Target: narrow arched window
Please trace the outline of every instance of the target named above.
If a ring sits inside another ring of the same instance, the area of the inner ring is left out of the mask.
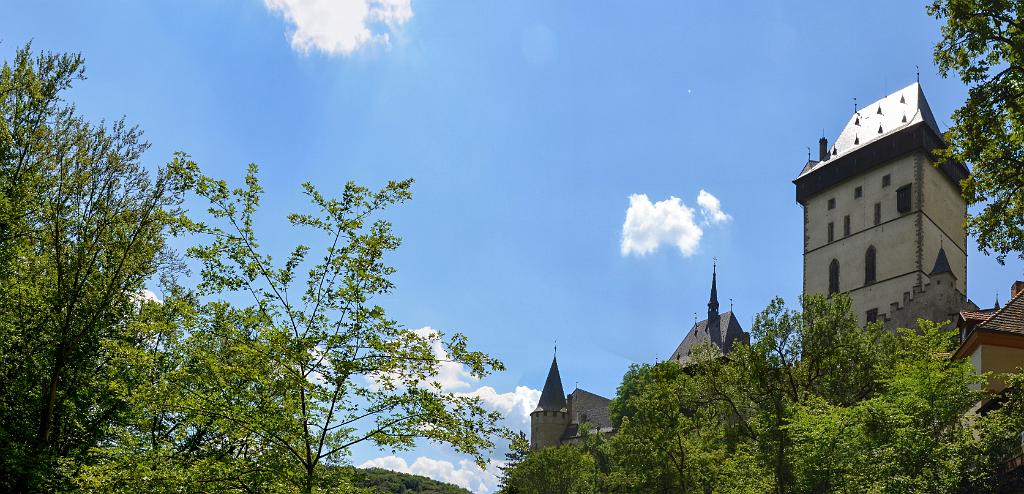
[[[839,264],[837,259],[833,259],[829,267],[829,282],[828,295],[831,296],[839,291]]]
[[[873,283],[876,281],[876,249],[870,245],[865,254],[865,285]]]

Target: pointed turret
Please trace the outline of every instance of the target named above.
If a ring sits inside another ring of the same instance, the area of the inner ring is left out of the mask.
[[[941,246],[934,265],[934,266],[929,276],[932,276],[943,273],[948,273],[952,274],[952,270],[945,252]]]
[[[560,377],[556,355],[552,361],[538,405],[535,411],[557,411],[566,409],[566,400]]]
[[[536,409],[530,414],[531,420],[531,449],[535,450],[560,444],[563,436],[568,428],[570,421],[565,394],[562,385],[556,357],[554,356]]]
[[[713,264],[713,271],[711,289],[708,307],[708,319],[709,324],[719,318],[719,304],[717,294],[716,269],[716,264]]]

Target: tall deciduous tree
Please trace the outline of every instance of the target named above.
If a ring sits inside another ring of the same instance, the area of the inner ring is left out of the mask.
[[[108,439],[110,428],[126,410],[126,403],[111,390],[122,382],[117,355],[110,352],[111,341],[138,342],[131,323],[139,311],[145,281],[157,272],[166,252],[163,238],[176,213],[183,189],[181,181],[161,168],[152,175],[139,162],[147,146],[138,130],[118,121],[110,125],[90,123],[61,98],[62,93],[83,76],[82,59],[76,55],[44,53],[34,57],[27,45],[0,69],[0,317],[0,490],[21,492],[57,488],[63,478],[56,474],[57,463],[80,460],[90,448]]]
[[[232,189],[223,181],[207,178],[185,156],[179,156],[170,166],[208,206],[208,218],[184,220],[180,226],[196,235],[199,243],[188,251],[199,264],[201,279],[194,293],[181,292],[185,307],[175,318],[182,331],[166,342],[174,363],[149,386],[153,404],[124,442],[128,448],[102,459],[83,482],[124,486],[123,471],[136,471],[130,477],[150,480],[154,489],[170,484],[204,490],[259,492],[333,492],[352,488],[340,469],[352,447],[365,441],[392,450],[408,449],[420,438],[446,444],[483,462],[495,435],[505,432],[496,424],[500,414],[483,408],[479,399],[448,391],[437,378],[442,362],[456,362],[478,378],[503,367],[500,362],[480,352],[469,351],[465,336],[410,330],[389,318],[375,300],[393,290],[392,269],[383,258],[401,242],[380,214],[386,207],[409,200],[412,181],[391,182],[376,192],[349,182],[338,198],[328,198],[310,184],[303,186],[315,212],[289,215],[293,228],[313,232],[320,242],[295,245],[282,263],[266,253],[254,223],[263,192],[252,164],[242,187]]]
[[[929,14],[944,22],[941,39],[935,47],[934,58],[943,77],[955,72],[969,88],[969,96],[964,105],[952,114],[953,125],[945,132],[949,147],[939,151],[940,157],[972,165],[972,174],[962,182],[964,197],[970,205],[982,205],[979,213],[969,216],[966,222],[969,232],[976,236],[979,248],[985,253],[994,252],[1001,263],[1008,254],[1015,252],[1024,259],[1024,17],[1024,2],[1017,0],[934,0],[928,7]]]

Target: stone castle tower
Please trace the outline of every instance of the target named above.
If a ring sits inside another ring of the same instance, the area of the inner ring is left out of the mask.
[[[562,437],[569,425],[570,418],[557,364],[557,357],[554,357],[536,409],[530,414],[531,420],[531,449],[535,450],[560,444]]]
[[[537,407],[531,414],[531,449],[536,450],[552,446],[576,443],[582,440],[586,432],[602,434],[610,434],[614,429],[609,414],[610,399],[578,388],[568,395],[564,394],[557,362],[557,358],[553,358]]]
[[[803,257],[803,292],[827,294],[847,292],[861,323],[882,319],[888,328],[916,327],[916,317],[951,321],[961,309],[971,305],[966,299],[967,261],[967,237],[963,225],[967,207],[961,196],[959,182],[969,174],[965,165],[949,162],[936,165],[931,151],[946,145],[919,83],[914,83],[854,112],[831,148],[824,137],[819,142],[819,160],[809,160],[795,181],[797,202],[803,207],[804,226]]]

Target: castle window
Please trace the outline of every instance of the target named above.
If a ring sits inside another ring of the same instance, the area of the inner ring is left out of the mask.
[[[839,292],[839,264],[837,259],[833,259],[829,267],[829,280],[828,295],[830,296],[834,294]]]
[[[862,188],[861,186],[857,186],[854,191],[854,195],[855,199],[860,198],[862,195]]]
[[[876,281],[876,249],[870,245],[865,254],[865,285],[873,283]]]
[[[881,221],[881,204],[879,203],[875,203],[874,206],[874,225],[879,225]]]
[[[897,211],[901,214],[909,212],[911,209],[911,195],[912,185],[908,184],[897,189]]]
[[[836,207],[836,203],[835,198],[830,198],[827,203],[827,209],[830,210],[834,209]]]
[[[827,236],[828,242],[833,242],[834,240],[834,224],[833,222],[829,222],[827,226]]]
[[[850,217],[851,216],[847,215],[845,216],[844,217],[844,223],[843,227],[844,233],[844,237],[845,237],[849,236],[851,232]]]
[[[891,181],[891,175],[887,174],[882,177],[882,187],[887,187],[890,185]]]
[[[878,317],[878,308],[873,308],[875,309],[871,309],[866,312],[866,318],[869,323],[877,321]]]

